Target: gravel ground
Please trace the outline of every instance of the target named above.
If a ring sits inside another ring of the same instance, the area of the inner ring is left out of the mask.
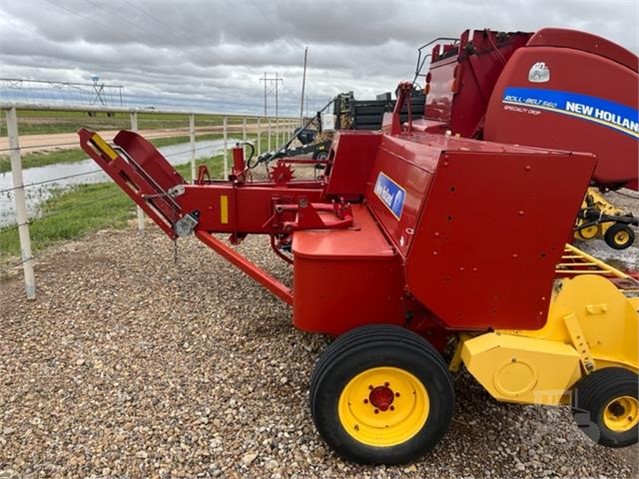
[[[142,237],[135,230],[105,231],[48,251],[37,264],[38,300],[26,302],[18,272],[3,280],[0,338],[0,478],[52,478],[295,477],[300,478],[469,477],[586,477],[629,478],[638,476],[639,447],[612,451],[594,444],[574,426],[569,409],[498,404],[464,372],[454,379],[457,396],[455,418],[450,431],[430,455],[412,465],[396,467],[365,467],[343,462],[328,449],[314,429],[308,406],[308,380],[317,358],[329,339],[293,329],[288,308],[193,238],[180,241],[178,263],[174,264],[172,243],[151,225]],[[286,265],[269,253],[266,238],[250,237],[240,249],[284,281],[291,281]]]

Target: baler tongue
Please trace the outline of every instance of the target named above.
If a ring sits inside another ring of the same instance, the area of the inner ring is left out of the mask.
[[[136,133],[129,131],[120,131],[114,138],[115,150],[100,135],[88,129],[82,128],[78,131],[81,146],[136,204],[138,204],[173,240],[178,234],[180,227],[191,228],[195,225],[196,219],[183,212],[175,197],[183,193],[185,180],[157,150],[151,143]]]

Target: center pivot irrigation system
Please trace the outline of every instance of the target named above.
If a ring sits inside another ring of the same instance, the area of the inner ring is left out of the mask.
[[[433,48],[430,72],[425,77],[425,118],[399,117],[410,102],[413,84],[401,82],[393,112],[385,115],[381,131],[340,131],[335,134],[320,179],[294,179],[292,167],[312,160],[281,158],[271,163],[269,180],[253,181],[251,171],[259,162],[245,161],[242,147],[233,148],[233,173],[224,181],[211,180],[203,166],[195,182],[189,184],[148,141],[131,131],[120,131],[111,147],[98,134],[83,128],[79,132],[82,147],[171,239],[192,234],[292,307],[293,324],[300,329],[338,337],[320,357],[310,382],[311,413],[320,435],[343,457],[362,463],[402,463],[416,459],[431,449],[447,431],[453,415],[454,395],[451,375],[463,365],[496,400],[515,403],[572,406],[578,426],[600,445],[619,447],[636,443],[639,417],[638,386],[638,284],[634,277],[610,266],[569,244],[589,186],[637,186],[637,58],[617,45],[585,33],[547,28],[534,34],[481,31]],[[269,235],[272,251],[293,266],[293,287],[287,287],[232,248],[250,234]],[[228,233],[230,246],[214,234]],[[606,219],[602,216],[594,225],[599,232]],[[620,216],[611,225],[629,225]]]

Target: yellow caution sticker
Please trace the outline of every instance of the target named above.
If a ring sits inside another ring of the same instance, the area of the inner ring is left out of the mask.
[[[228,224],[228,196],[224,195],[220,195],[220,220],[221,224]]]
[[[108,156],[111,160],[115,160],[118,156],[114,149],[104,140],[98,134],[94,134],[91,139],[94,144],[102,154],[103,153]]]

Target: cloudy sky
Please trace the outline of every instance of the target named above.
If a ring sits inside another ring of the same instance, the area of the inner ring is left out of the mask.
[[[261,113],[263,106],[263,86],[259,79],[265,73],[278,73],[284,80],[280,90],[280,111],[291,113],[299,111],[304,46],[309,46],[307,88],[311,109],[317,109],[338,92],[353,90],[358,98],[371,98],[378,93],[393,90],[399,80],[413,78],[417,47],[438,36],[457,36],[466,28],[532,31],[544,26],[561,26],[585,30],[608,38],[635,52],[639,52],[639,4],[636,0],[616,1],[547,1],[535,0],[503,1],[358,1],[354,0],[324,1],[210,0],[206,1],[114,0],[0,0],[0,76],[4,77],[87,83],[94,72],[105,82],[124,85],[124,92],[150,104],[158,104],[160,96],[191,107],[196,101],[211,110]]]

